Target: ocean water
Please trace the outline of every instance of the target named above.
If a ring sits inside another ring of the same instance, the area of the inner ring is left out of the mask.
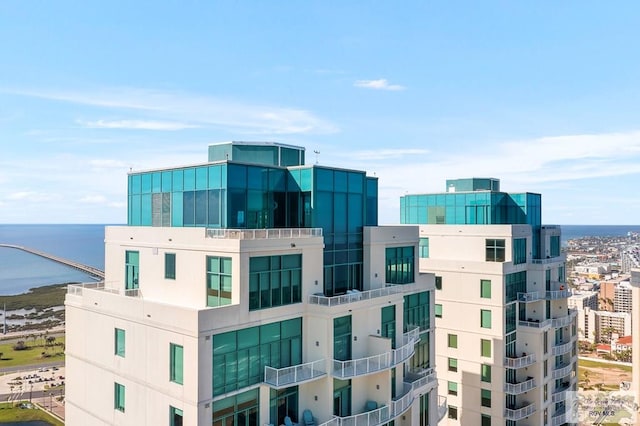
[[[104,269],[104,231],[105,225],[0,225],[0,243],[19,245],[39,250],[101,269]],[[60,264],[20,250],[0,246],[0,295],[17,294],[25,292],[29,289],[46,285],[70,282],[85,282],[94,281],[88,275]]]
[[[574,239],[584,237],[617,237],[626,236],[628,232],[640,233],[640,225],[561,225],[562,234],[561,239],[564,246],[569,239]]]

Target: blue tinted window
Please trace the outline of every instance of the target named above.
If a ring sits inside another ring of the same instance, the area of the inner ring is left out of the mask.
[[[183,185],[184,173],[182,169],[178,170],[176,170],[172,171],[172,190],[175,191],[182,191],[183,189]]]
[[[161,191],[164,192],[171,192],[173,188],[172,187],[172,172],[170,171],[164,171],[163,173],[162,171],[162,176]]]
[[[195,169],[196,175],[196,184],[195,188],[198,189],[206,189],[208,185],[208,178],[207,167],[199,167]]]
[[[190,190],[192,190],[191,191],[195,189],[195,169],[191,168],[184,170],[184,183],[183,181],[184,189],[185,191]]]
[[[222,188],[222,168],[219,166],[210,166],[208,174],[208,181],[209,189],[215,189]]]
[[[152,188],[151,178],[152,180],[151,174],[147,173],[142,175],[141,176],[141,181],[142,193],[150,193]]]
[[[161,192],[162,184],[162,176],[160,172],[153,172],[152,175],[152,192]]]

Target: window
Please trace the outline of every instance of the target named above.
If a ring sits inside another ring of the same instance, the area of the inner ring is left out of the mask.
[[[225,398],[217,400],[212,403],[212,425],[218,426],[221,425],[258,425],[260,404],[259,397],[259,389],[253,389],[248,391]]]
[[[291,255],[250,257],[249,286],[249,310],[255,310],[301,302],[302,260],[302,254]]]
[[[457,335],[455,334],[448,334],[448,347],[451,348],[457,348]]]
[[[174,253],[165,253],[165,279],[175,279],[176,277],[176,254]]]
[[[442,290],[442,277],[440,276],[435,276],[435,286],[436,290]]]
[[[481,339],[481,356],[486,357],[491,357],[491,340]]]
[[[449,381],[448,384],[448,394],[450,395],[454,395],[454,396],[458,394],[457,389],[458,387],[456,382],[453,382]]]
[[[126,356],[125,355],[125,330],[121,329],[115,328],[114,345],[115,349],[114,351],[115,355],[122,357]]]
[[[405,284],[414,282],[414,246],[408,246],[406,247],[402,247],[386,248],[386,283],[395,284]]]
[[[135,289],[139,288],[139,251],[125,251],[125,289]]]
[[[420,238],[419,241],[419,257],[422,258],[429,258],[429,238]]]
[[[505,239],[486,239],[486,255],[485,260],[489,262],[505,262]]]
[[[183,384],[183,347],[172,343],[170,345],[170,381],[180,384]]]
[[[491,281],[489,280],[480,280],[481,293],[480,297],[483,298],[491,298]]]
[[[403,312],[404,318],[404,332],[408,331],[409,328],[415,326],[419,326],[421,331],[424,331],[430,329],[430,292],[426,291],[425,292],[415,293],[410,295],[404,296]]]
[[[442,305],[440,304],[435,304],[435,317],[438,318],[442,318]]]
[[[274,425],[281,425],[285,423],[284,419],[287,416],[295,423],[298,419],[299,406],[298,401],[298,386],[290,386],[280,390],[272,389],[270,391],[270,423]]]
[[[526,247],[526,238],[518,238],[513,240],[513,264],[515,265],[519,264],[526,263],[527,258]]]
[[[481,327],[484,328],[491,328],[491,311],[489,310],[481,310]]]
[[[206,256],[207,272],[207,306],[213,307],[227,305],[231,303],[232,275],[232,259],[227,257],[222,257]]]
[[[481,405],[484,407],[491,407],[491,391],[486,389],[481,389]]]
[[[505,303],[516,301],[518,292],[523,292],[523,293],[527,291],[527,271],[515,272],[517,273],[506,274],[505,279]]]
[[[483,414],[481,416],[481,426],[491,426],[491,416]]]
[[[545,378],[547,377],[548,373],[548,360],[545,359],[543,363],[543,374]]]
[[[481,367],[481,380],[482,382],[491,383],[491,366],[486,364],[482,364]]]
[[[457,419],[458,417],[457,407],[449,405],[448,408],[448,418],[451,419]]]
[[[457,359],[453,358],[448,358],[448,371],[457,372]]]
[[[183,426],[183,411],[180,409],[170,406],[170,426]]]
[[[553,257],[558,257],[560,254],[560,236],[551,236],[550,239],[550,256]]]
[[[114,385],[114,408],[119,411],[124,412],[125,410],[125,386],[116,382]]]

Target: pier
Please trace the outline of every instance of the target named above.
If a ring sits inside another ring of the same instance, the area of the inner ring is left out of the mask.
[[[3,247],[16,249],[39,256],[83,272],[99,280],[104,280],[105,275],[103,270],[90,266],[54,255],[27,247],[17,245],[0,243],[0,247]]]

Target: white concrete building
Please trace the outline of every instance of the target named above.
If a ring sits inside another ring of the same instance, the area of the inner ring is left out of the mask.
[[[66,389],[66,424],[74,426],[111,425],[226,425],[251,426],[288,424],[344,425],[357,424],[435,425],[446,411],[446,401],[438,398],[433,334],[434,274],[418,272],[418,226],[377,227],[377,181],[362,172],[303,165],[304,149],[277,144],[234,143],[211,146],[208,164],[129,174],[129,226],[107,227],[105,239],[105,282],[70,286],[67,294]]]
[[[560,251],[560,227],[540,225],[540,196],[536,194],[508,194],[499,191],[495,180],[483,185],[484,178],[447,181],[447,193],[408,195],[401,200],[401,221],[408,224],[420,224],[420,270],[436,273],[436,362],[440,392],[447,390],[448,415],[441,424],[452,425],[561,425],[566,421],[564,403],[568,390],[576,390],[577,346],[576,311],[568,308],[569,291],[565,282],[565,256]]]

